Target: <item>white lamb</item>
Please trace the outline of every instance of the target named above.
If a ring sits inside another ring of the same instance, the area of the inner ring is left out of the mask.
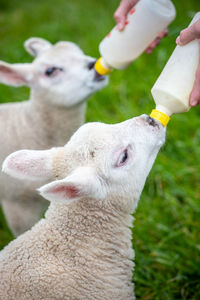
[[[7,300],[134,300],[134,292],[132,280],[133,260],[134,254],[131,241],[132,212],[136,209],[137,204],[147,176],[159,150],[164,141],[165,131],[160,125],[145,115],[114,125],[108,125],[100,123],[91,123],[83,125],[72,137],[65,147],[58,148],[42,151],[21,150],[10,155],[4,162],[3,171],[17,178],[35,180],[58,179],[38,189],[42,195],[51,202],[44,219],[40,220],[34,227],[13,241],[0,252],[0,300]]]
[[[84,123],[84,119],[86,103],[85,100],[92,94],[106,85],[108,80],[105,77],[97,75],[94,68],[95,59],[85,55],[80,48],[73,43],[69,42],[59,42],[54,45],[43,39],[39,38],[31,38],[25,42],[25,47],[29,53],[36,57],[33,63],[21,64],[9,64],[4,62],[0,62],[0,81],[6,84],[15,86],[26,85],[31,88],[31,93],[30,100],[20,103],[0,104],[0,163],[2,163],[6,156],[15,151],[21,149],[46,149],[51,147],[64,145],[74,132]],[[39,183],[35,184],[25,181],[20,184],[14,179],[9,178],[5,175],[0,175],[0,199],[9,225],[16,236],[30,228],[38,221],[47,204],[34,190],[42,184]]]

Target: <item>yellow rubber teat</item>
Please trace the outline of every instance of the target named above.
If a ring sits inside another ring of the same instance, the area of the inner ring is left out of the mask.
[[[151,111],[150,117],[153,118],[157,120],[165,127],[168,123],[170,119],[170,117],[164,113],[159,111],[155,109],[153,111],[152,109],[152,113]]]
[[[111,73],[112,69],[108,68],[105,67],[105,64],[102,63],[102,57],[100,57],[95,64],[95,70],[96,70],[98,74],[103,75],[109,75],[107,74]]]

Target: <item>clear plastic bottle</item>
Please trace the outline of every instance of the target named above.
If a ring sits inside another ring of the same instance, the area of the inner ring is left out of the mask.
[[[190,108],[189,101],[189,97],[193,87],[195,79],[195,76],[199,60],[199,47],[198,42],[199,41],[195,40],[184,46],[177,46],[172,54],[163,70],[153,87],[151,91],[156,104],[156,110],[153,110],[150,116],[158,120],[165,126],[166,126],[172,114],[184,112],[188,111]],[[200,18],[200,11],[194,17],[192,21],[189,25],[190,26]]]
[[[102,57],[98,60],[95,67],[97,72],[102,75],[108,74],[113,68],[120,69],[124,69],[145,50],[150,43],[155,39],[157,35],[169,25],[175,17],[176,13],[174,6],[170,0],[140,0],[134,8],[129,13],[126,24],[125,29],[121,32],[114,27],[108,35],[100,42],[99,50]]]

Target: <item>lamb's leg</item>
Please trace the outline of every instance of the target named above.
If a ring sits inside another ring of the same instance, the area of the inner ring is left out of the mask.
[[[19,201],[19,198],[15,199],[16,198],[2,200],[2,204],[5,215],[6,218],[9,226],[14,235],[17,236],[21,234],[32,227],[42,216],[47,207],[48,203],[34,191],[29,191],[29,194],[24,197],[26,195],[23,195]]]

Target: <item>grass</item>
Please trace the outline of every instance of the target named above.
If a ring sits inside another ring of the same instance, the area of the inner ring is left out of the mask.
[[[200,299],[200,157],[199,153],[200,145],[200,111],[198,106],[186,113],[173,116],[168,128],[167,140],[157,159],[145,186],[135,217],[133,232],[133,244],[136,254],[136,265],[134,274],[135,288],[138,299],[151,300],[164,300],[179,299],[196,300]],[[104,0],[98,1],[90,0],[80,1],[53,0],[33,1],[1,0],[0,5],[0,58],[11,63],[20,62],[28,62],[33,59],[23,50],[23,41],[32,36],[38,36],[49,39],[53,43],[59,40],[71,40],[79,44],[87,54],[98,57],[98,45],[101,40],[114,24],[112,15],[119,2],[114,0]],[[116,70],[111,76],[110,85],[102,91],[93,96],[88,103],[87,121],[101,121],[109,123],[119,122],[143,113],[149,113],[154,106],[150,92],[151,88],[175,46],[175,39],[181,29],[187,26],[192,15],[200,8],[198,0],[183,1],[173,0],[177,10],[177,18],[170,27],[169,35],[151,55],[144,54],[127,69],[122,72]],[[18,101],[29,98],[29,90],[25,88],[13,88],[0,85],[0,101]],[[0,217],[0,248],[6,245],[12,238],[2,213]]]

